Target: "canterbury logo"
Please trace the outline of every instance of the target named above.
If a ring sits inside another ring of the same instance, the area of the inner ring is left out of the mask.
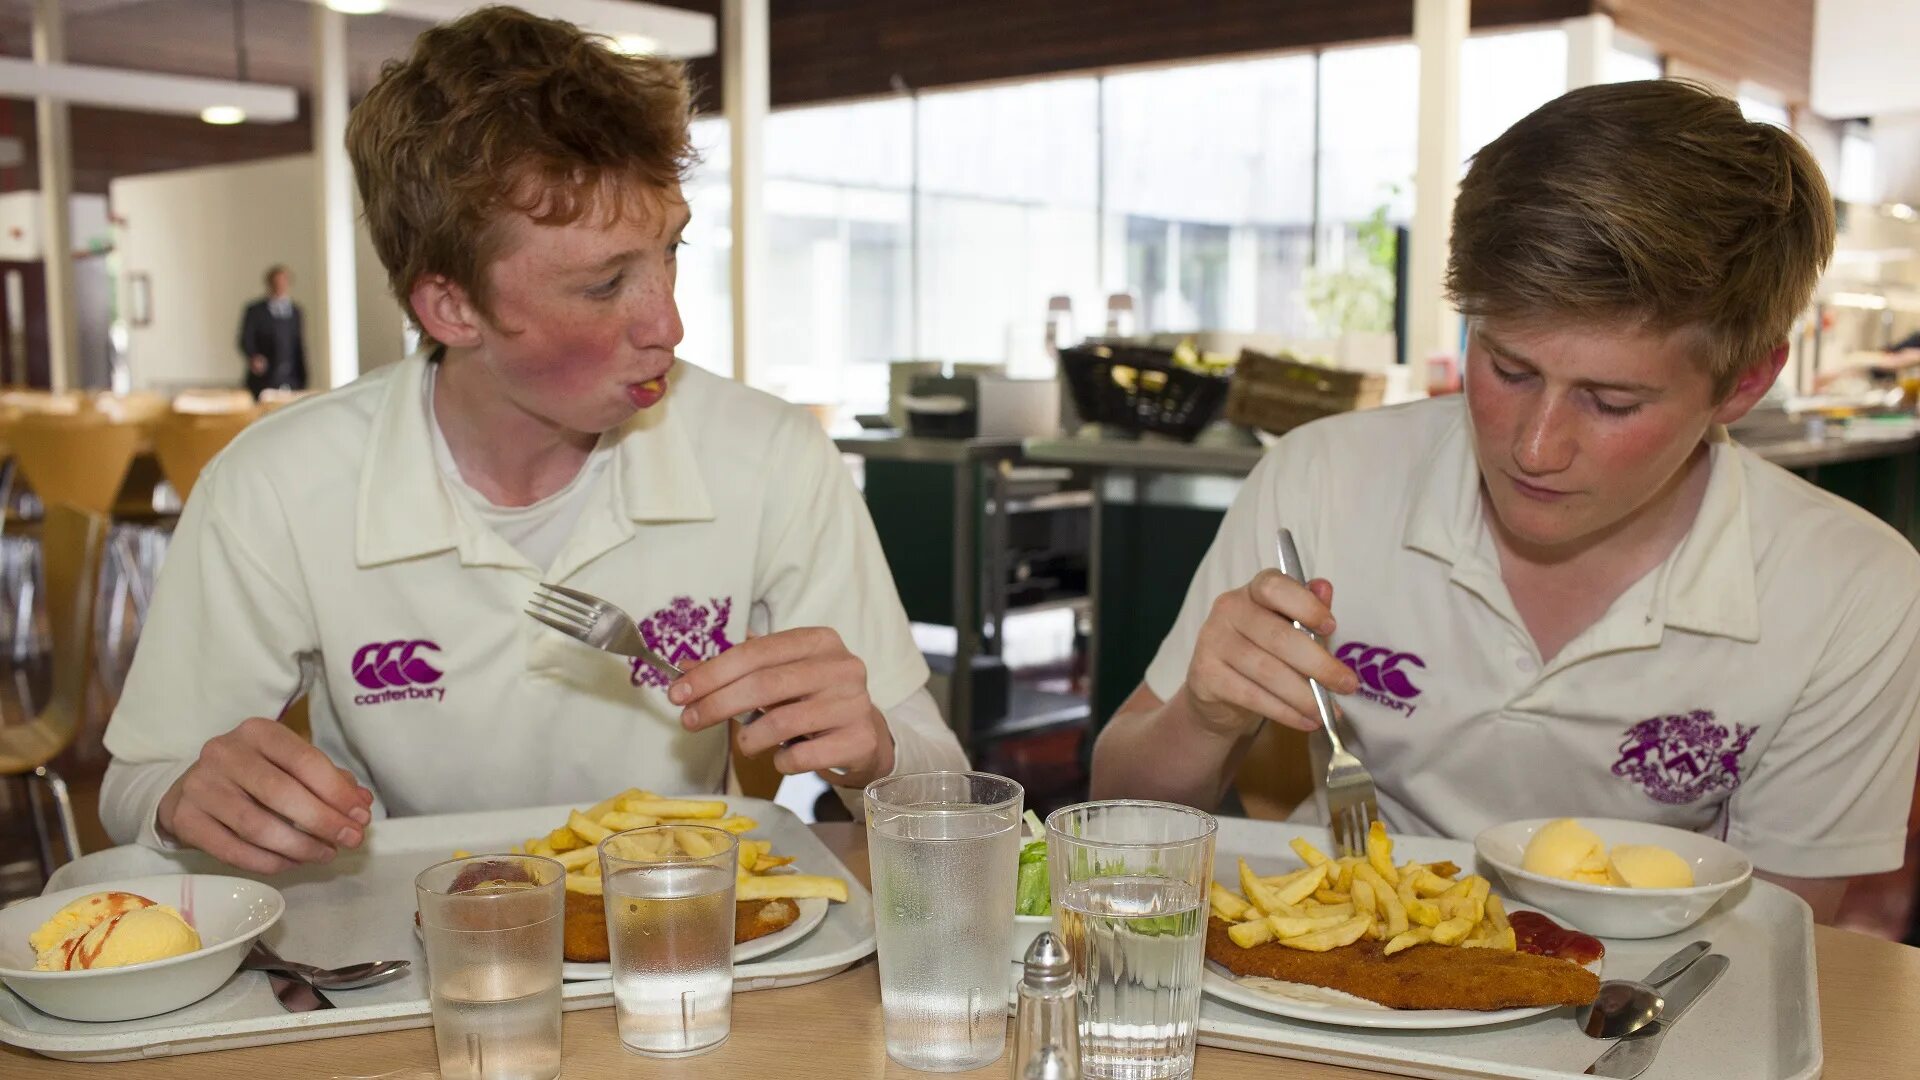
[[[1378,647],[1359,642],[1350,642],[1340,646],[1335,657],[1356,672],[1364,687],[1405,700],[1417,697],[1422,691],[1410,681],[1407,671],[1401,670],[1404,664],[1423,669],[1426,665],[1419,657],[1409,652],[1396,652],[1389,648]]]
[[[374,690],[432,684],[442,677],[443,672],[431,665],[419,654],[421,650],[440,651],[438,644],[425,640],[404,640],[400,641],[368,643],[358,650],[352,662],[352,676],[362,686]]]

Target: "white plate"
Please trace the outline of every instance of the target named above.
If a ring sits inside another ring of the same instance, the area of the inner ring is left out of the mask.
[[[1540,1016],[1565,1006],[1530,1007],[1499,1010],[1418,1010],[1396,1009],[1347,994],[1312,985],[1283,983],[1294,996],[1283,997],[1245,984],[1223,968],[1209,961],[1203,974],[1203,991],[1236,1005],[1277,1016],[1339,1026],[1410,1030],[1433,1030],[1490,1026]],[[1585,967],[1597,976],[1603,977],[1604,957]]]
[[[735,946],[732,959],[737,964],[769,955],[796,943],[808,935],[825,920],[831,902],[822,898],[803,898],[795,900],[800,912],[795,922],[782,930]],[[611,979],[611,969],[608,963],[581,963],[567,962],[562,964],[562,976],[564,981],[587,981]]]

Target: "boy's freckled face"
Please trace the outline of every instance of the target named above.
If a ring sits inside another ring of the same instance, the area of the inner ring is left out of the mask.
[[[625,422],[637,409],[649,407],[661,400],[683,330],[674,297],[677,248],[689,214],[678,185],[668,191],[627,198],[625,213],[617,215],[598,208],[567,225],[544,225],[521,213],[504,223],[503,254],[486,269],[492,316],[484,330],[482,351],[497,378],[522,408],[570,430],[601,433]]]

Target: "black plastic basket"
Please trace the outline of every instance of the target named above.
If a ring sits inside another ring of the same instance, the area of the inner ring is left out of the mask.
[[[1159,433],[1190,442],[1217,417],[1226,401],[1229,377],[1197,371],[1174,363],[1172,351],[1138,345],[1090,344],[1061,349],[1060,360],[1080,419],[1131,431]]]

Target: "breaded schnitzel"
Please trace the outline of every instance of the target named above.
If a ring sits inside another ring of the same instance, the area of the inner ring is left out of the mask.
[[[607,927],[602,897],[568,890],[565,897],[564,940],[564,957],[568,962],[585,963],[607,962],[610,956]],[[783,930],[798,920],[799,910],[796,902],[790,899],[740,900],[736,903],[735,944],[740,944]]]
[[[1396,1009],[1457,1009],[1483,1011],[1511,1008],[1588,1004],[1597,996],[1599,980],[1593,973],[1567,960],[1494,949],[1415,946],[1386,957],[1383,943],[1367,939],[1325,952],[1304,951],[1273,942],[1243,949],[1228,936],[1228,924],[1215,916],[1208,924],[1206,958],[1239,976],[1255,976],[1334,989]]]

